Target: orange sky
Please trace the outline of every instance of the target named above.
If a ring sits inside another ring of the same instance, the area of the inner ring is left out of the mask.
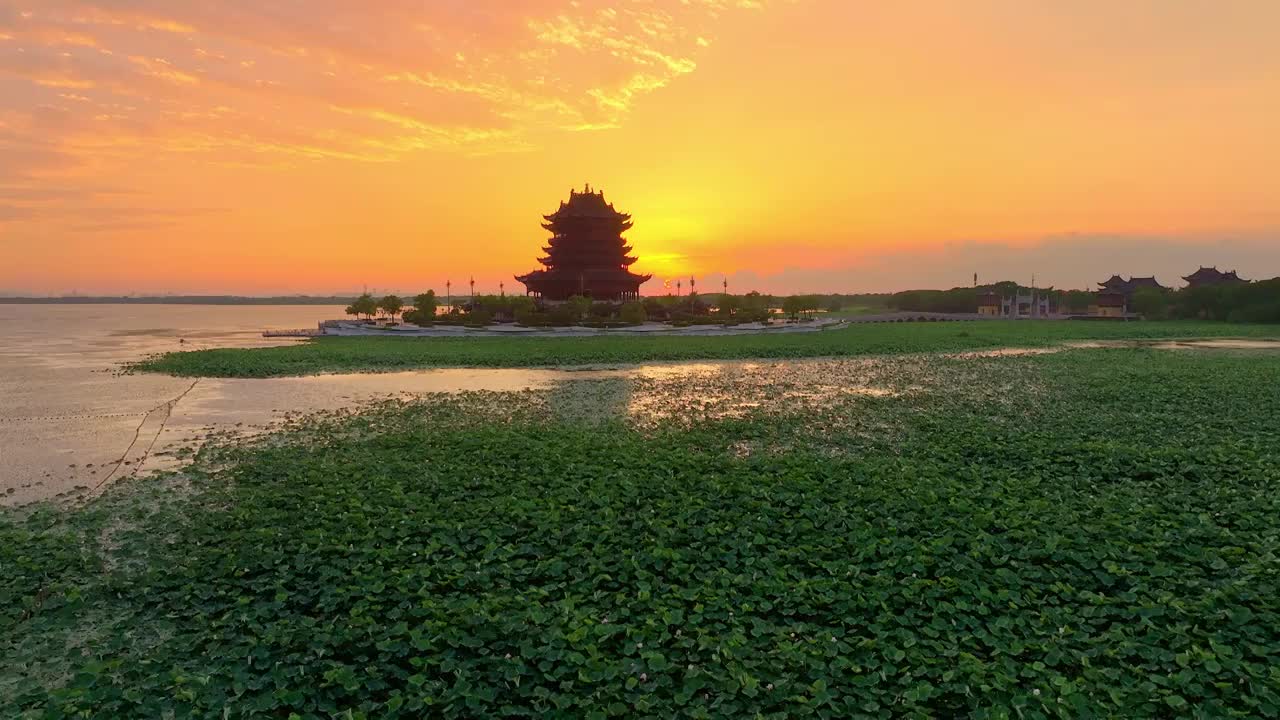
[[[369,287],[411,292],[474,276],[483,291],[533,268],[544,235],[538,218],[587,181],[634,217],[638,268],[663,278],[696,274],[708,290],[727,273],[734,291],[877,291],[1008,278],[1082,287],[1114,273],[1155,275],[1168,285],[1200,264],[1234,268],[1250,278],[1280,275],[1280,2],[1272,0],[997,0],[870,2],[833,0],[381,0],[377,5],[355,0],[0,0],[0,292],[335,292]]]

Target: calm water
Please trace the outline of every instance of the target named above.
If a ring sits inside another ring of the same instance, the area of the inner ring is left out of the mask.
[[[346,374],[299,378],[194,380],[147,374],[121,375],[121,365],[155,353],[216,347],[256,347],[304,342],[291,338],[261,338],[262,330],[313,328],[322,320],[343,317],[342,307],[310,306],[64,305],[0,305],[0,490],[0,504],[17,504],[60,496],[89,494],[123,477],[172,466],[171,450],[196,446],[213,432],[251,432],[280,421],[286,414],[347,407],[382,398],[468,390],[509,391],[549,387],[569,379],[642,378],[674,372],[690,376],[723,369],[694,364],[632,368],[624,371],[571,372],[542,369],[447,369],[381,374]]]
[[[8,369],[16,357],[26,363],[42,361],[58,365],[112,364],[132,360],[152,353],[209,347],[247,347],[281,344],[280,340],[262,338],[261,333],[268,329],[314,328],[321,320],[344,317],[343,308],[326,306],[214,306],[192,305],[0,305],[0,369]]]
[[[109,476],[114,479],[139,469],[147,459],[146,447],[156,452],[171,438],[192,436],[193,431],[169,432],[183,427],[181,408],[169,404],[186,390],[193,401],[200,395],[191,389],[192,381],[156,376],[119,376],[120,364],[158,352],[219,346],[247,347],[282,343],[261,338],[263,329],[314,327],[318,321],[341,314],[341,308],[315,306],[76,305],[0,305],[0,503],[16,503],[51,497],[79,488],[93,488]]]
[[[89,494],[123,477],[175,465],[171,450],[197,446],[212,432],[252,432],[280,421],[286,414],[348,407],[379,398],[469,390],[507,391],[561,386],[572,380],[626,380],[626,389],[605,404],[634,418],[667,416],[698,402],[730,415],[766,402],[803,403],[850,393],[874,397],[898,393],[885,379],[888,370],[906,360],[845,360],[819,359],[764,362],[662,363],[616,370],[484,369],[442,369],[383,374],[344,374],[302,378],[193,380],[146,374],[120,375],[120,365],[154,353],[215,347],[250,347],[296,343],[301,340],[260,337],[264,329],[314,328],[321,320],[342,317],[342,308],[321,306],[53,305],[0,305],[0,506],[72,494]],[[1276,351],[1275,342],[1215,340],[1154,344],[1170,350],[1193,351],[1197,348]],[[989,350],[960,357],[995,357],[1059,351],[1067,348]]]

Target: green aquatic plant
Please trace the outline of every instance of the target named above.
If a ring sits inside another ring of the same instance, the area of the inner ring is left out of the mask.
[[[550,390],[434,396],[307,418],[254,442],[208,446],[182,478],[138,480],[79,510],[13,510],[0,524],[0,713],[7,717],[641,717],[1268,717],[1280,713],[1280,434],[1279,357],[1266,353],[1092,349],[1014,357],[922,356],[708,366],[695,372],[567,382]]]

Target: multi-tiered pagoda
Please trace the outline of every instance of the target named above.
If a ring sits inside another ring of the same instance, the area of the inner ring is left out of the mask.
[[[553,234],[543,249],[546,255],[538,260],[545,268],[515,278],[526,286],[527,293],[547,300],[558,301],[577,295],[599,300],[630,300],[639,298],[639,287],[653,276],[633,274],[628,268],[637,261],[622,234],[632,227],[631,216],[615,210],[612,204],[606,203],[603,192],[592,192],[589,185],[580,193],[572,190],[568,202],[562,202],[555,213],[544,216],[543,228]]]

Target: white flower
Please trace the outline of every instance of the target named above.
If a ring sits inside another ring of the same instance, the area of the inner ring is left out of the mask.
[[[642,682],[646,682],[648,678],[647,677],[647,673],[643,673],[640,675],[640,679]]]
[[[1039,696],[1041,693],[1040,689],[1037,688],[1032,691],[1034,696]]]
[[[640,642],[635,646],[639,649],[644,647],[644,643]]]

